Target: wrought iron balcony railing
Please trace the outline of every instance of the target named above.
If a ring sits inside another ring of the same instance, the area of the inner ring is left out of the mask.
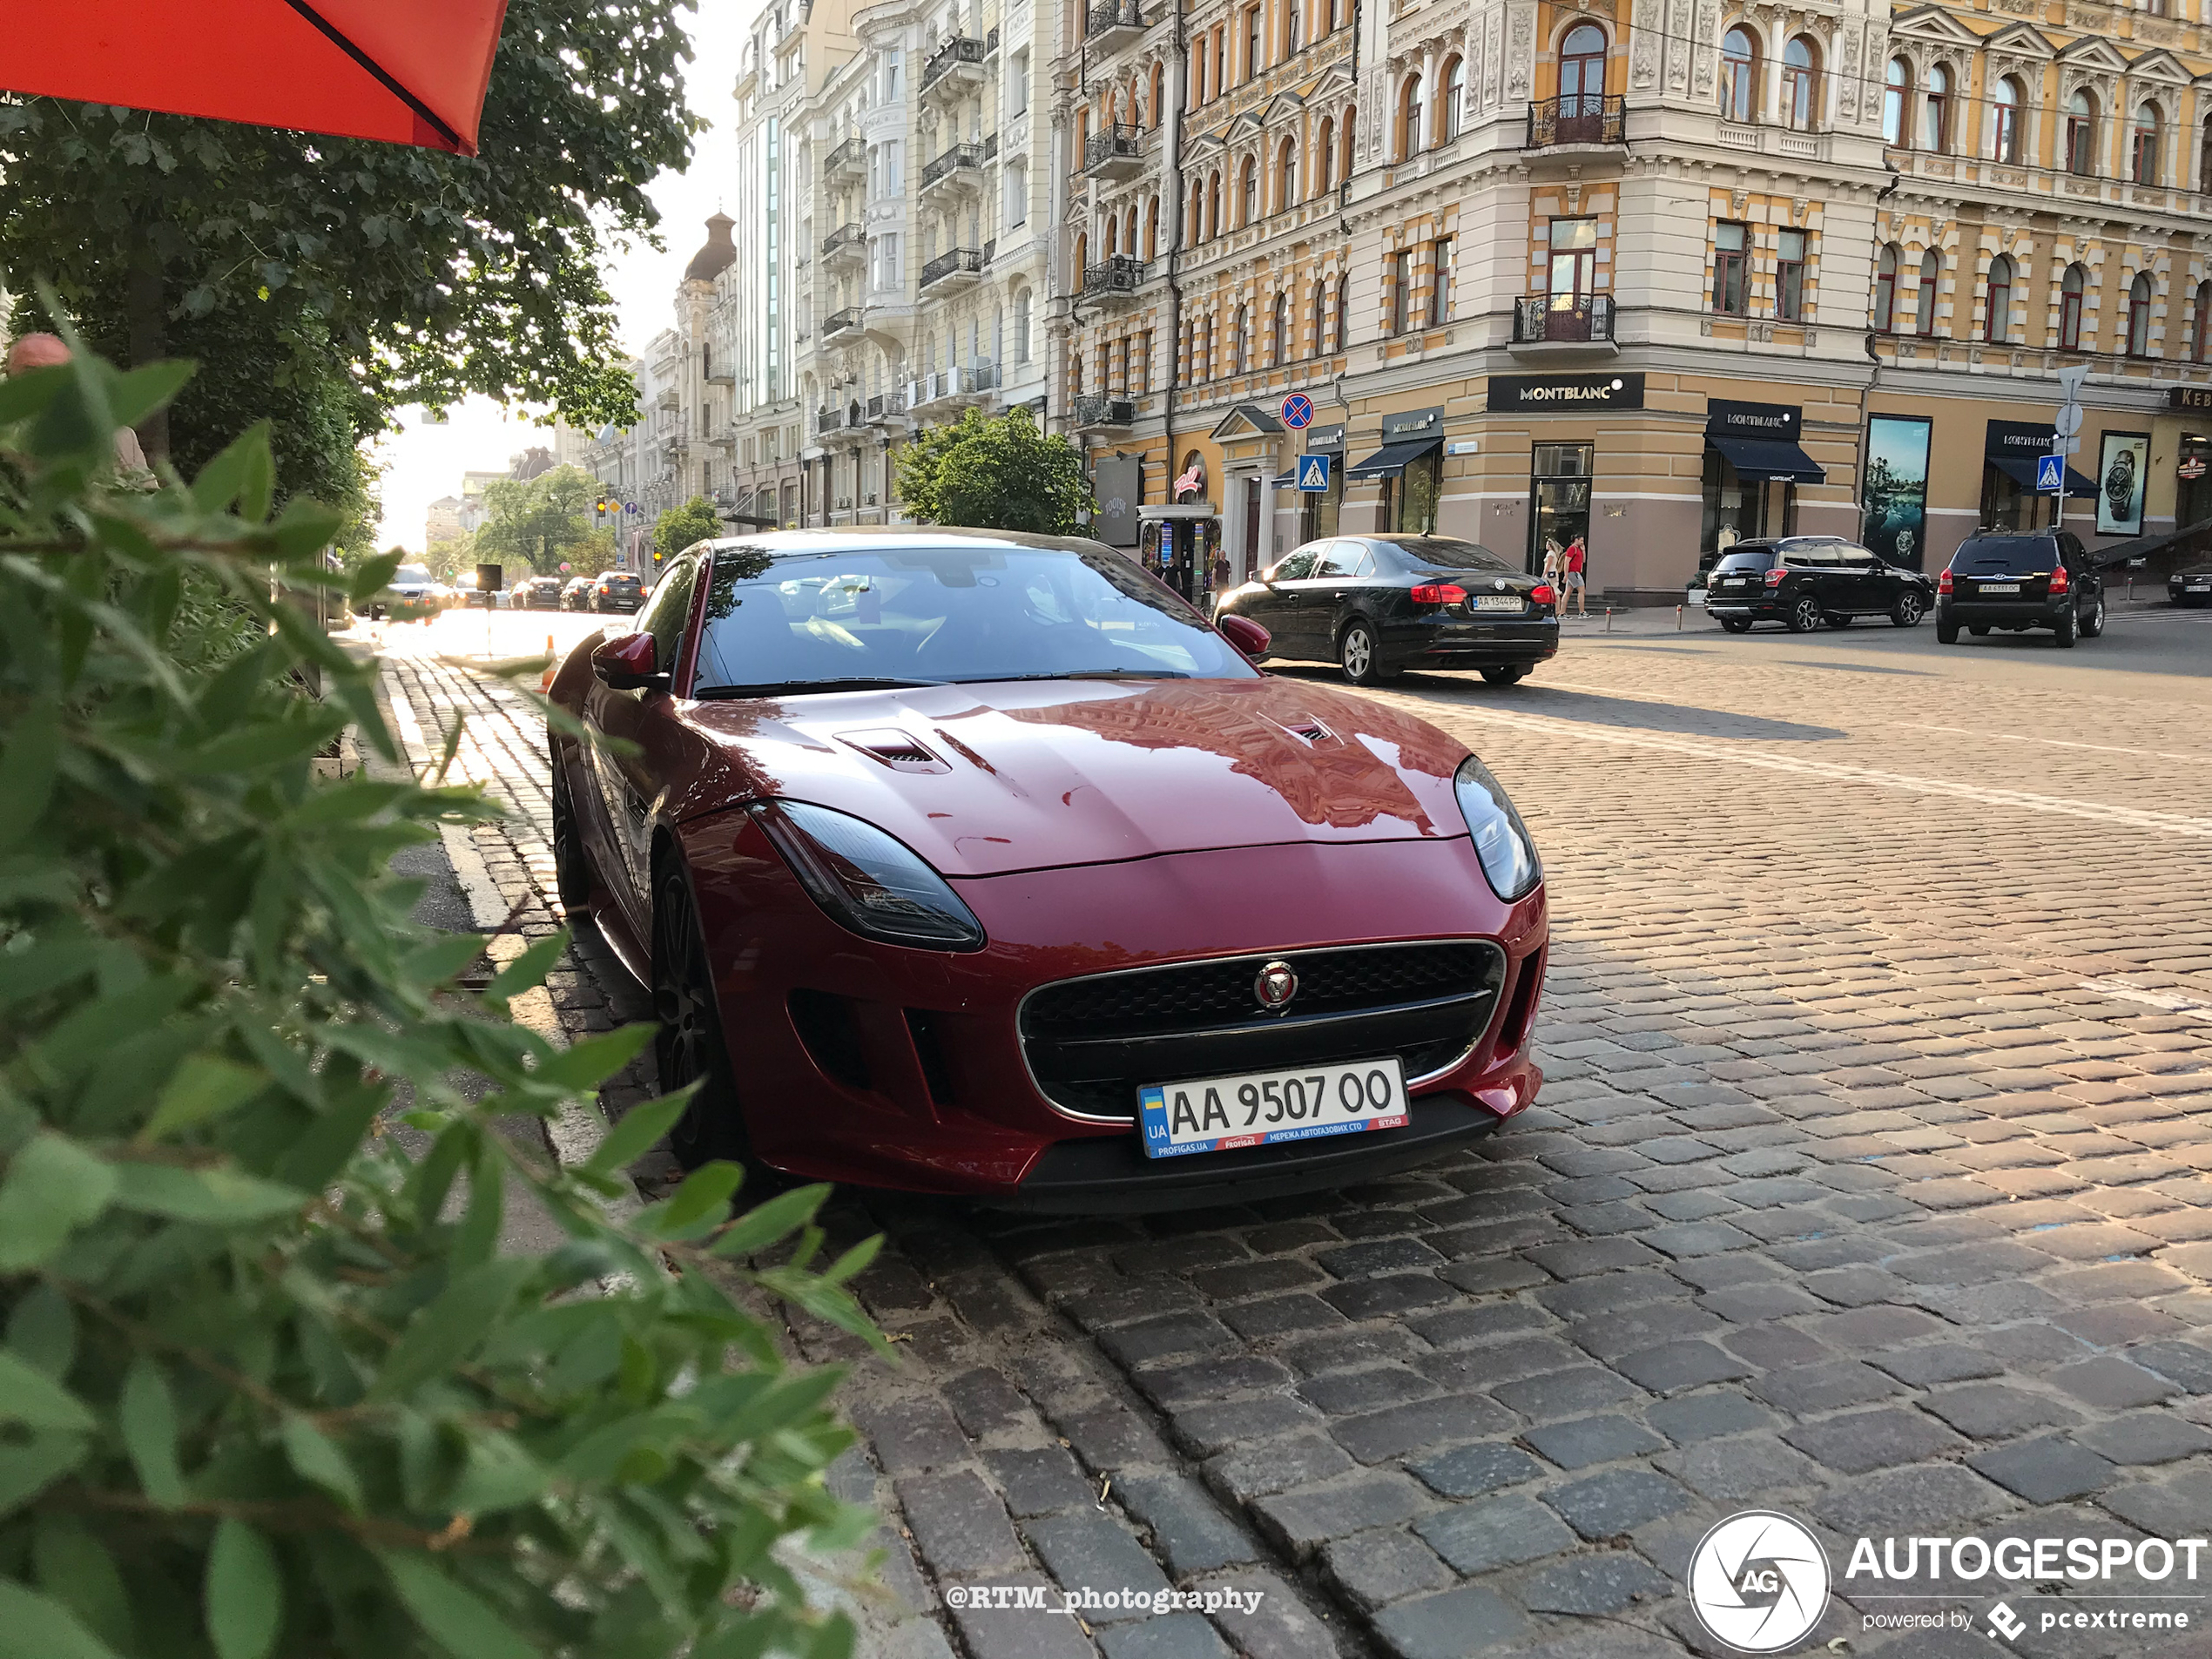
[[[1625,99],[1618,95],[1582,94],[1536,101],[1528,107],[1526,148],[1535,149],[1563,145],[1611,145],[1625,143]]]
[[[985,255],[981,250],[971,248],[954,248],[927,261],[921,268],[919,287],[925,289],[947,278],[957,274],[974,275],[981,273],[985,261]]]
[[[1144,283],[1146,270],[1146,262],[1127,255],[1115,254],[1100,263],[1087,266],[1082,273],[1081,297],[1087,300],[1095,300],[1111,295],[1132,294]]]
[[[1134,423],[1135,404],[1133,400],[1101,395],[1082,395],[1075,399],[1075,424],[1080,427],[1126,427]]]
[[[1519,297],[1514,305],[1512,344],[1606,342],[1613,340],[1614,305],[1609,295],[1539,294]]]
[[[1143,129],[1131,124],[1116,124],[1089,137],[1085,144],[1084,167],[1087,172],[1112,169],[1118,164],[1124,166],[1142,161],[1147,136]]]
[[[920,89],[926,93],[948,73],[964,65],[981,65],[986,55],[985,42],[973,37],[955,37],[944,41],[925,63]]]
[[[979,142],[963,142],[951,145],[941,153],[924,165],[921,177],[921,188],[927,189],[945,179],[959,170],[980,170],[987,158],[984,145]]]

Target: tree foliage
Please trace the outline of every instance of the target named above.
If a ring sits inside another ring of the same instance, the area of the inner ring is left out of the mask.
[[[1096,504],[1079,452],[1063,439],[1042,434],[1025,408],[988,420],[971,408],[958,422],[927,429],[897,454],[900,497],[912,516],[926,523],[1059,535],[1074,534]]]
[[[334,578],[320,556],[335,516],[298,500],[276,515],[266,427],[222,451],[189,485],[105,489],[114,425],[140,420],[183,381],[182,365],[118,373],[84,353],[75,364],[0,384],[0,1651],[64,1659],[493,1659],[844,1655],[850,1627],[809,1612],[774,1547],[849,1544],[869,1521],[829,1496],[818,1476],[850,1439],[824,1408],[836,1372],[786,1369],[763,1325],[732,1298],[739,1264],[797,1237],[787,1262],[746,1271],[765,1291],[868,1335],[843,1280],[867,1263],[868,1244],[818,1271],[817,1188],[786,1194],[730,1222],[737,1167],[710,1165],[625,1224],[608,1216],[619,1171],[672,1121],[681,1097],[634,1109],[579,1170],[546,1169],[498,1133],[501,1114],[550,1115],[589,1093],[643,1046],[645,1027],[556,1047],[509,1017],[512,999],[539,984],[563,943],[434,934],[408,920],[419,887],[389,873],[395,852],[493,813],[478,792],[404,779],[317,781],[313,759],[349,718],[368,745],[397,760],[366,668],[329,643],[277,590],[340,581],[364,598],[389,577],[390,557]],[[502,1206],[527,1186],[567,1238],[543,1258],[501,1253]],[[459,979],[489,948],[497,974],[479,992]],[[413,1157],[387,1129],[401,1113],[428,1149]],[[320,670],[330,702],[300,693],[306,669]]]
[[[657,520],[653,534],[653,546],[664,558],[675,556],[698,541],[713,539],[724,535],[724,527],[712,502],[706,496],[696,494],[680,506],[662,510]]]
[[[550,574],[557,571],[563,560],[597,570],[613,553],[613,536],[595,528],[590,515],[602,489],[594,477],[570,464],[547,470],[529,480],[497,479],[487,484],[484,493],[486,516],[473,539],[475,558]]]

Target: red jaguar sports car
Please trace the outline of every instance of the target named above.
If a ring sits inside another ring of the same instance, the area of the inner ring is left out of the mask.
[[[699,1084],[674,1147],[685,1162],[741,1157],[794,1175],[1071,1214],[1174,1209],[1327,1189],[1393,1173],[1488,1132],[1533,1100],[1542,1077],[1528,1054],[1548,935],[1538,856],[1505,790],[1462,742],[1377,699],[1257,670],[1265,631],[1233,616],[1219,630],[1124,555],[1090,541],[920,528],[776,533],[697,545],[670,565],[639,617],[582,644],[552,678],[551,698],[605,743],[550,732],[555,838],[563,900],[591,911],[616,953],[652,994],[663,1087]]]

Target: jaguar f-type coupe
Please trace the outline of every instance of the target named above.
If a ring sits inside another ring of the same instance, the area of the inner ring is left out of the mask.
[[[698,1085],[674,1146],[686,1162],[734,1156],[794,1175],[1065,1213],[1127,1211],[1245,1201],[1372,1180],[1487,1133],[1533,1100],[1542,1077],[1528,1055],[1548,936],[1539,858],[1504,788],[1465,744],[1379,698],[1258,671],[1265,630],[1235,616],[1216,627],[1130,558],[1096,542],[918,527],[779,533],[697,545],[671,564],[641,615],[582,644],[552,678],[551,698],[586,731],[550,732],[558,885],[652,995],[663,1086]]]

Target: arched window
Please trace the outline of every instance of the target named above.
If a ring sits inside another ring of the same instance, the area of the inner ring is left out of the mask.
[[[2200,144],[2200,162],[2197,187],[2200,192],[2212,192],[2212,118],[2208,118],[2203,128]]]
[[[1106,218],[1104,226],[1104,253],[1109,260],[1119,252],[1119,222],[1117,217],[1109,213]]]
[[[1209,239],[1217,236],[1221,228],[1221,176],[1217,170],[1209,174],[1208,185],[1208,196],[1207,235]]]
[[[1335,287],[1335,300],[1332,337],[1334,348],[1340,353],[1348,346],[1350,314],[1348,274],[1340,273]]]
[[[2207,360],[2208,345],[2212,343],[2212,338],[2208,330],[2208,312],[2212,312],[2212,280],[2199,283],[2195,291],[2192,325],[2190,353],[2192,361],[2202,363]]]
[[[1195,449],[1186,452],[1182,467],[1177,474],[1178,477],[1195,474],[1203,481],[1203,458],[1199,452]],[[1197,487],[1203,490],[1203,482]]]
[[[1930,68],[1925,91],[1922,146],[1932,154],[1948,152],[1953,102],[1953,82],[1950,68],[1939,64]]]
[[[1188,244],[1194,247],[1204,241],[1204,189],[1201,182],[1194,180],[1190,188],[1188,238]]]
[[[1990,343],[2001,344],[2009,340],[2011,290],[2013,269],[2008,257],[2000,256],[1993,260],[1988,275],[1984,319],[1984,339]]]
[[[1292,0],[1285,6],[1285,18],[1284,31],[1284,57],[1287,58],[1301,50],[1303,44],[1304,0]]]
[[[1270,324],[1270,366],[1280,367],[1289,361],[1289,297],[1286,292],[1278,292],[1273,302]]]
[[[2065,165],[2070,172],[2087,177],[2094,172],[2096,140],[2097,107],[2093,97],[2087,90],[2079,90],[2069,99],[2066,123]]]
[[[1123,239],[1123,252],[1131,258],[1136,258],[1138,248],[1138,210],[1136,203],[1132,201],[1128,207]]]
[[[1439,142],[1448,141],[1459,135],[1465,88],[1465,64],[1463,58],[1455,56],[1448,59],[1440,75],[1440,101],[1436,121]]]
[[[1073,241],[1073,260],[1071,277],[1073,285],[1077,290],[1081,288],[1088,262],[1089,242],[1087,234],[1079,232]]]
[[[2059,348],[2067,351],[2080,351],[2083,307],[2086,287],[2086,270],[2079,263],[2069,266],[2062,278],[2059,330]]]
[[[1348,179],[1352,172],[1353,147],[1357,113],[1356,104],[1348,104],[1338,122],[1339,150],[1337,170],[1338,177]]]
[[[1156,194],[1147,203],[1143,243],[1143,257],[1148,262],[1157,258],[1159,199]]]
[[[1993,93],[1994,123],[1993,158],[2003,163],[2017,163],[2020,159],[2022,92],[2020,82],[2011,76],[2000,78]]]
[[[1878,332],[1889,333],[1894,326],[1896,288],[1900,260],[1899,249],[1893,244],[1884,246],[1879,254],[1871,325]]]
[[[1412,157],[1421,146],[1423,135],[1423,109],[1421,78],[1418,73],[1408,77],[1400,93],[1397,155],[1400,160]]]
[[[1796,131],[1811,132],[1817,127],[1819,117],[1819,59],[1817,45],[1806,36],[1791,37],[1784,48],[1782,70],[1782,113],[1784,125]]]
[[[1327,286],[1325,280],[1317,278],[1312,284],[1310,343],[1312,354],[1318,356],[1324,351],[1325,340]]]
[[[1608,38],[1602,29],[1593,24],[1581,23],[1570,29],[1560,44],[1560,117],[1563,121],[1602,115]]]
[[[1277,155],[1275,203],[1276,211],[1285,211],[1294,206],[1297,200],[1296,179],[1296,152],[1294,139],[1286,136],[1278,145]]]
[[[1206,101],[1208,50],[1208,37],[1201,34],[1194,45],[1190,74],[1190,97],[1192,105],[1200,105]]]
[[[1937,290],[1941,267],[1939,256],[1934,250],[1929,250],[1924,255],[1920,263],[1919,285],[1916,298],[1915,332],[1921,336],[1931,336],[1934,334]]]
[[[2135,184],[2148,185],[2159,183],[2161,153],[2162,150],[2162,115],[2155,104],[2147,102],[2139,109],[2132,132],[2131,151],[2131,178]]]
[[[1890,60],[1885,73],[1883,109],[1883,132],[1885,141],[1892,145],[1902,147],[1909,142],[1905,129],[1905,111],[1907,94],[1912,78],[1910,66],[1902,57]]]
[[[2126,350],[2129,355],[2141,357],[2149,355],[2149,334],[2153,293],[2151,280],[2147,273],[2138,273],[2130,286],[2128,310]]]
[[[1740,25],[1729,29],[1723,40],[1719,96],[1722,118],[1743,124],[1754,120],[1757,104],[1756,94],[1757,52],[1753,37]]]
[[[1028,363],[1031,358],[1031,293],[1025,287],[1016,291],[1013,301],[1014,320],[1014,354],[1016,363]]]
[[[1258,167],[1254,158],[1247,155],[1241,163],[1238,177],[1238,224],[1239,227],[1253,223],[1258,216]]]
[[[1231,360],[1231,372],[1242,374],[1250,368],[1250,314],[1248,307],[1239,306],[1234,314]]]
[[[1163,64],[1156,63],[1151,72],[1147,125],[1156,130],[1163,118],[1165,100],[1164,71]]]
[[[1332,187],[1333,183],[1334,145],[1335,127],[1332,118],[1324,117],[1319,125],[1314,158],[1314,193],[1318,194]]]

